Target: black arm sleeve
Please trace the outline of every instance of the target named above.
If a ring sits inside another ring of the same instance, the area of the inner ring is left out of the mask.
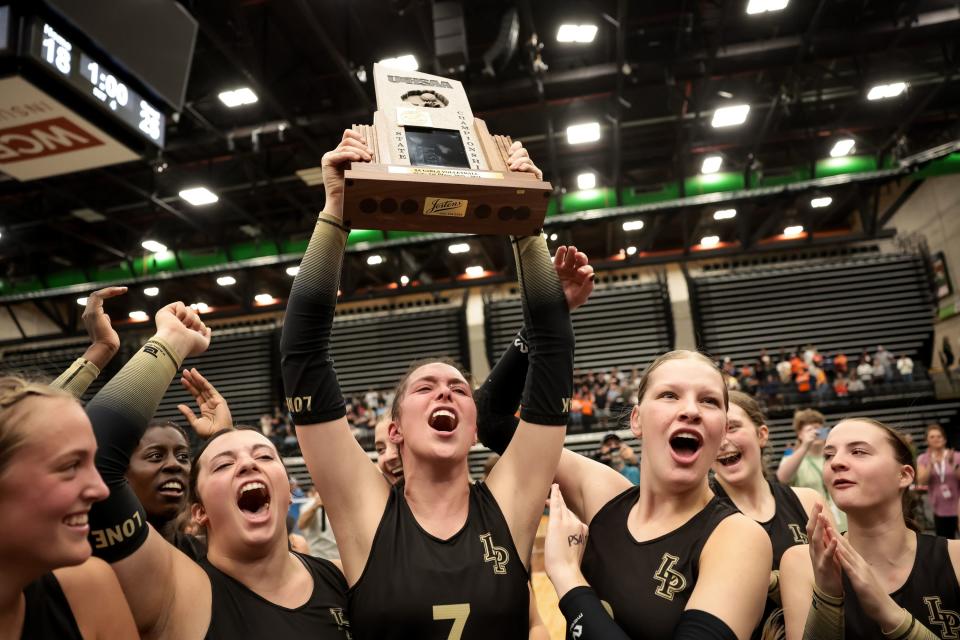
[[[737,640],[736,634],[722,620],[710,613],[701,610],[691,609],[683,612],[673,636],[673,640]]]
[[[328,422],[346,416],[345,403],[338,383],[329,348],[344,250],[348,233],[338,218],[321,213],[292,287],[284,320],[280,344],[282,374],[287,406],[296,425]]]
[[[150,339],[86,406],[86,412],[92,424],[98,445],[95,460],[96,466],[110,492],[107,499],[92,506],[90,514],[90,541],[94,554],[111,563],[132,555],[145,541],[149,531],[145,511],[125,477],[129,461],[160,401],[181,363],[179,356],[170,346],[155,337]]]
[[[570,590],[559,600],[559,607],[566,620],[568,632],[568,636],[582,640],[629,640],[629,636],[621,629],[604,608],[599,598],[590,587],[580,586]]]
[[[522,328],[504,352],[474,396],[478,412],[478,433],[480,442],[493,451],[501,455],[506,449],[519,423],[516,413],[520,405],[528,369],[528,344],[525,334],[525,330]]]
[[[573,385],[574,335],[567,303],[543,236],[531,236],[512,239],[517,264],[518,280],[521,289],[524,322],[529,340],[529,369],[522,395],[521,419],[529,423],[544,425],[566,426]]]

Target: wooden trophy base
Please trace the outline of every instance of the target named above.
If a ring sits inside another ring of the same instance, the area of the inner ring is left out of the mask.
[[[540,233],[552,190],[551,185],[528,173],[506,171],[498,172],[432,167],[355,163],[345,173],[343,220],[353,228],[368,229],[526,236]]]

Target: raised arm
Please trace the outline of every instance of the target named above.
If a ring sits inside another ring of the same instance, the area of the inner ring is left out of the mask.
[[[312,478],[325,504],[339,544],[346,577],[351,585],[359,579],[365,565],[377,527],[389,494],[388,484],[354,438],[346,419],[345,406],[330,353],[330,340],[344,249],[348,232],[342,223],[343,169],[351,161],[370,161],[371,155],[364,139],[348,129],[337,148],[323,156],[322,163],[327,202],[320,215],[291,289],[280,343],[282,372],[287,405],[293,417],[301,449]]]
[[[79,399],[119,350],[120,342],[117,332],[113,329],[109,316],[104,312],[103,301],[126,293],[128,287],[108,287],[92,293],[88,296],[82,319],[91,341],[90,345],[82,356],[72,363],[68,369],[52,382],[51,386],[63,389]]]
[[[209,599],[209,586],[201,569],[169,544],[147,524],[145,511],[125,477],[130,458],[184,357],[203,352],[209,345],[210,331],[193,311],[178,301],[163,308],[156,315],[157,332],[86,406],[97,440],[96,466],[110,490],[109,498],[93,506],[90,515],[90,539],[94,554],[111,563],[130,606],[138,627],[144,635],[161,634],[169,629],[166,624],[182,624],[189,608],[202,610],[203,584]],[[176,594],[191,593],[189,598],[178,599]],[[184,608],[174,609],[176,603]]]
[[[503,455],[516,432],[519,422],[515,415],[521,404],[521,398],[527,378],[529,346],[525,328],[521,329],[506,349],[474,396],[478,406],[478,426],[480,441],[491,450]],[[631,486],[628,480],[609,467],[568,450],[563,449],[556,472],[556,477],[571,509],[581,519],[588,523],[598,509],[610,499]],[[559,247],[553,261],[568,307],[571,312],[586,302],[593,289],[594,273],[586,255],[572,247]]]
[[[804,458],[816,437],[816,427],[813,425],[807,425],[801,429],[799,436],[799,444],[796,450],[790,455],[782,458],[776,473],[776,477],[781,483],[788,484],[793,480]]]

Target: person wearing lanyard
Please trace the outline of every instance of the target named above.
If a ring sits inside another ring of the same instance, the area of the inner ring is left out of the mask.
[[[939,424],[930,424],[926,430],[927,451],[918,457],[918,476],[917,481],[919,485],[927,485],[927,495],[934,514],[935,528],[937,535],[951,539],[955,538],[958,526],[958,498],[960,498],[960,473],[957,468],[960,463],[960,455],[952,449],[946,447],[947,441],[945,432]]]

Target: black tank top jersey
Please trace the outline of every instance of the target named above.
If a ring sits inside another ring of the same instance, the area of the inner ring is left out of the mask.
[[[805,528],[808,517],[800,499],[790,487],[780,483],[768,481],[775,503],[775,512],[772,518],[764,522],[759,522],[771,539],[773,551],[773,569],[778,571],[781,558],[787,549],[793,546],[807,543]],[[783,627],[782,607],[779,594],[779,586],[775,591],[768,596],[760,623],[751,636],[753,640],[759,640],[764,637],[764,629]],[[711,478],[711,487],[719,498],[735,508],[735,505],[716,478]]]
[[[907,610],[918,621],[940,638],[960,638],[960,587],[949,557],[947,539],[930,535],[918,534],[916,555],[913,567],[904,585],[890,596],[897,604]],[[844,620],[846,640],[870,640],[883,637],[879,625],[865,614],[852,587],[844,574],[843,578],[844,598]]]
[[[759,523],[768,534],[771,540],[773,551],[773,569],[778,570],[782,555],[791,547],[796,545],[807,544],[805,529],[808,518],[802,503],[794,491],[788,486],[775,482],[768,481],[775,503],[775,514],[769,521]],[[715,478],[711,480],[711,487],[719,498],[736,509],[735,505],[723,488]]]
[[[21,640],[83,640],[82,636],[72,611],[57,579],[51,571],[28,585],[23,591],[25,599],[25,616],[21,636]]]
[[[581,567],[583,575],[600,598],[610,605],[614,619],[633,640],[660,640],[672,636],[697,581],[700,554],[708,538],[722,520],[738,512],[735,508],[715,497],[698,513],[677,529],[656,539],[638,542],[628,530],[627,522],[629,513],[639,496],[640,487],[632,487],[614,498],[600,509],[589,524],[589,535]]]
[[[339,569],[329,561],[296,553],[313,578],[314,586],[310,599],[303,605],[295,609],[286,608],[265,600],[238,581],[221,571],[204,559],[198,562],[210,578],[212,593],[212,610],[210,623],[205,638],[209,640],[234,640],[241,638],[252,640],[350,640],[350,626],[346,616],[346,581]]]
[[[457,638],[464,640],[525,640],[528,636],[529,576],[514,545],[507,523],[494,497],[482,481],[470,486],[468,519],[462,529],[445,541],[434,537],[421,528],[406,502],[402,482],[392,488],[363,573],[349,593],[349,609],[354,639],[362,640],[415,639],[422,640]]]

